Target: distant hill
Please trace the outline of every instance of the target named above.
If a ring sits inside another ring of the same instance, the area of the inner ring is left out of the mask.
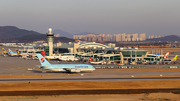
[[[42,34],[34,31],[29,31],[24,29],[20,29],[14,26],[0,26],[0,40],[2,40],[12,38],[16,38],[28,35],[39,35]]]
[[[3,42],[31,42],[41,40],[45,40],[45,41],[47,40],[47,36],[44,34],[39,33],[34,31],[29,31],[24,29],[20,29],[14,26],[0,26],[0,40]],[[54,30],[53,32],[56,34],[60,34],[60,37],[54,37],[54,42],[59,42],[57,41],[66,42],[73,42],[76,40],[70,39],[68,39],[73,37],[74,36],[70,34],[61,30]],[[70,38],[65,38],[68,37]]]
[[[62,37],[73,38],[73,35],[67,32],[65,32],[59,29],[55,29],[54,31],[53,29],[53,33],[56,35],[57,34],[61,35],[59,36]]]
[[[22,37],[9,39],[6,41],[10,41],[9,42],[11,41],[16,42],[31,42],[36,41],[43,40],[47,41],[47,38],[46,34],[41,34],[39,35],[27,35]],[[69,42],[75,42],[75,40],[74,39],[70,39],[65,37],[54,37],[54,42],[60,42],[58,41],[66,43]]]
[[[153,41],[160,42],[158,41],[164,42],[168,42],[166,41],[171,42],[180,41],[180,37],[176,35],[170,35],[168,36],[163,37],[159,38],[147,39],[144,41]]]
[[[96,33],[88,32],[81,32],[83,33],[72,34],[75,35],[86,35],[90,34],[94,34]]]

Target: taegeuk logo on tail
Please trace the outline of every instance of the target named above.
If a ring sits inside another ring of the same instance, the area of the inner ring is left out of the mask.
[[[43,58],[40,59],[42,64],[43,63],[45,62],[45,59]]]

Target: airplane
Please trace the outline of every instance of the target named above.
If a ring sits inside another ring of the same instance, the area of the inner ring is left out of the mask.
[[[28,58],[26,57],[30,55],[30,53],[22,53],[20,52],[17,54],[23,58]]]
[[[178,56],[177,54],[173,59],[176,61]]]
[[[149,64],[158,64],[160,62],[156,60],[153,61],[149,61]],[[167,52],[164,56],[164,58],[167,58],[169,56],[169,52]]]
[[[45,56],[45,58],[49,60],[50,58],[50,60],[53,59],[57,59],[61,56]]]
[[[3,48],[2,47],[3,53],[4,54],[8,54],[8,52],[5,52],[7,51]]]
[[[93,61],[91,58],[92,57],[88,57],[90,58],[90,62],[92,64],[106,64],[106,62],[104,60],[100,61]]]
[[[149,55],[160,58],[167,58],[169,56],[169,52],[168,51],[165,55],[156,54],[152,53],[147,55]]]
[[[21,47],[35,47],[33,46],[21,45]]]
[[[73,56],[59,56],[59,58],[58,59],[62,61],[77,61],[78,60],[75,56],[71,55]]]
[[[15,52],[12,52],[9,48],[9,52],[11,56],[21,56],[23,58],[28,58],[26,57],[30,55],[30,53],[25,53],[17,52],[19,53]]]
[[[18,56],[17,52],[12,52],[9,48],[8,51],[9,49],[9,54],[7,55],[14,56]]]
[[[162,63],[163,61],[163,64],[169,64],[176,61],[178,56],[177,54],[173,59],[163,59]]]
[[[151,48],[151,54],[156,55],[160,55],[160,53],[153,53],[153,50]]]
[[[7,46],[14,47],[22,47],[22,45],[18,45],[8,44],[3,44],[3,46]]]
[[[79,59],[74,56],[73,58],[69,58],[70,61],[78,61]]]
[[[153,50],[151,48],[151,54],[156,55],[162,55],[159,53],[153,53]],[[168,57],[169,53],[169,50],[164,56],[164,57]]]
[[[8,55],[10,53],[8,52],[3,48],[2,48],[4,56]]]
[[[59,58],[58,59],[62,61],[69,61],[69,58],[66,56],[59,56]]]
[[[87,71],[91,71],[91,72],[95,70],[95,69],[92,65],[86,64],[50,64],[41,54],[37,54],[37,56],[41,64],[41,66],[39,66],[39,68],[49,70],[55,71],[66,72],[80,72]]]
[[[33,53],[29,53],[29,54],[28,58],[25,59],[34,59],[32,60],[37,59],[38,59],[37,56],[37,54],[42,54],[43,51],[37,51]],[[49,58],[44,57],[47,59]]]

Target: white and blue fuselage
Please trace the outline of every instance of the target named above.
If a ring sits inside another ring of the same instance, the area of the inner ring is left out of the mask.
[[[9,49],[9,54],[7,55],[13,56],[17,56],[18,55],[17,52],[12,52],[9,48],[8,51]]]
[[[38,57],[41,64],[40,68],[42,69],[46,69],[54,71],[70,72],[78,72],[87,71],[91,71],[91,72],[95,70],[95,69],[92,65],[86,64],[50,64],[41,54],[37,54]]]
[[[25,55],[29,55],[29,53],[21,53],[20,51],[19,55],[17,52],[13,52],[9,49],[8,48],[9,52],[9,55],[14,56],[18,56],[18,55],[22,56]]]

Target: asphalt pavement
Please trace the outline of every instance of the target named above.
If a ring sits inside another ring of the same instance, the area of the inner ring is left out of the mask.
[[[128,81],[134,80],[132,81],[143,80],[178,80],[180,79],[179,77],[165,78],[137,78],[137,76],[157,76],[157,77],[161,75],[162,77],[165,75],[178,75],[180,74],[179,72],[169,71],[168,70],[180,70],[179,68],[175,69],[165,68],[154,68],[157,67],[162,67],[166,65],[145,65],[148,67],[144,69],[138,68],[140,69],[97,69],[94,71],[104,71],[106,72],[102,72],[82,73],[74,73],[77,74],[84,74],[82,77],[81,75],[75,76],[70,76],[60,77],[62,76],[56,77],[43,77],[25,78],[27,79],[21,78],[11,78],[5,79],[7,78],[2,78],[1,77],[0,82],[26,82],[30,81],[35,82],[49,82],[72,81],[125,81],[129,80]],[[6,57],[0,56],[0,66],[1,72],[0,70],[0,75],[54,75],[65,74],[60,72],[56,72],[48,71],[44,72],[44,70],[37,70],[40,64],[39,60],[26,60],[21,58],[15,57]],[[139,70],[167,70],[166,72],[127,72],[130,71],[137,71]],[[49,61],[52,64],[61,64],[65,62]],[[126,71],[124,72],[107,72],[109,71]],[[77,63],[75,62],[66,62],[69,63]],[[28,69],[29,67],[29,71]]]

